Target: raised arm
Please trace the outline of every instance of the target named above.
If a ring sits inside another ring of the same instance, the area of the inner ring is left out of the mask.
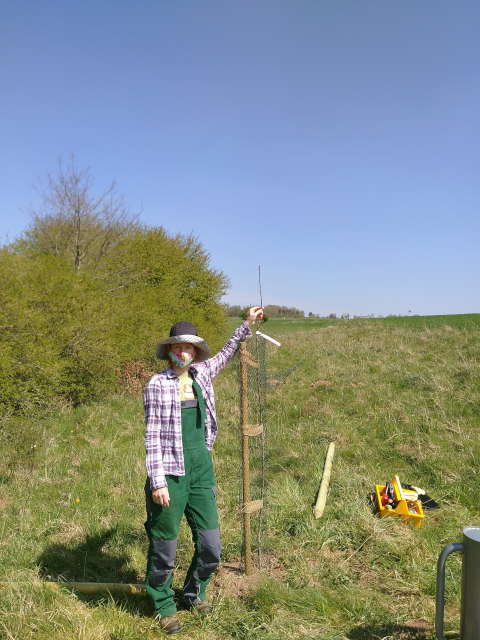
[[[226,344],[218,354],[198,365],[206,368],[210,377],[215,377],[226,365],[235,354],[239,343],[243,341],[246,337],[252,335],[251,328],[257,319],[263,317],[263,308],[258,306],[250,309],[246,320],[235,332],[232,338]]]

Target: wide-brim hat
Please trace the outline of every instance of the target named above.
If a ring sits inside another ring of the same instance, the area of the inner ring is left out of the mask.
[[[196,349],[195,358],[195,362],[201,362],[207,360],[210,356],[210,348],[205,340],[198,336],[196,327],[191,323],[184,320],[173,325],[170,331],[170,336],[159,343],[156,349],[156,358],[162,360],[169,360],[170,345],[180,343],[188,343],[194,345]]]

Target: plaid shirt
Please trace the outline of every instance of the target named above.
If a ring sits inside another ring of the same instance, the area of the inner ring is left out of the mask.
[[[153,376],[146,386],[144,397],[144,406],[146,426],[145,444],[146,452],[146,467],[152,490],[168,486],[164,475],[184,476],[185,472],[183,451],[179,379],[171,367]],[[207,360],[190,366],[189,370],[202,390],[206,407],[205,438],[207,449],[212,449],[218,430],[212,380],[226,365],[235,354],[239,343],[252,333],[247,324],[243,323],[235,332],[233,336],[218,354]]]

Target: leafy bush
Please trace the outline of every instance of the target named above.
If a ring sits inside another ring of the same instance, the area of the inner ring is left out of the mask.
[[[2,311],[0,365],[0,383],[2,390],[0,407],[31,412],[50,403],[55,398],[65,396],[77,403],[100,394],[108,388],[113,380],[111,366],[116,354],[109,343],[108,331],[110,310],[107,300],[97,286],[75,273],[61,258],[49,255],[27,252],[19,254],[6,247],[0,253],[0,278],[3,285],[0,290],[0,307]]]
[[[225,307],[225,311],[228,317],[240,317],[240,312],[241,314],[242,309],[240,305],[230,305],[226,304]]]
[[[120,368],[116,370],[116,382],[117,386],[120,391],[126,391],[134,395],[142,395],[148,380],[153,376],[155,372],[151,370],[148,365],[141,361],[125,362]]]
[[[157,369],[154,356],[156,343],[167,335],[171,325],[180,320],[192,321],[214,352],[224,341],[226,317],[220,301],[230,283],[224,274],[210,267],[210,256],[198,239],[192,236],[171,236],[161,227],[149,227],[129,218],[122,199],[115,200],[117,209],[108,209],[112,202],[103,196],[96,199],[90,192],[92,184],[88,172],[78,172],[71,166],[65,175],[60,174],[57,183],[50,177],[42,206],[38,212],[32,212],[32,222],[22,238],[0,250],[0,342],[0,383],[2,390],[0,409],[9,412],[31,413],[62,398],[76,405],[115,390],[117,373],[133,362],[142,362],[149,371]],[[76,210],[68,210],[64,194],[71,188],[71,202],[80,202]],[[82,223],[91,230],[79,243],[75,236]],[[102,245],[93,231],[106,239]]]
[[[304,318],[304,311],[298,309],[294,307],[288,307],[276,305],[267,305],[264,310],[273,318],[277,317],[288,318]]]
[[[250,308],[252,308],[252,306],[248,306],[244,308],[243,308],[240,313],[240,317],[244,322],[247,318],[249,313]],[[263,322],[267,322],[268,321],[270,316],[269,313],[264,310],[263,317]]]

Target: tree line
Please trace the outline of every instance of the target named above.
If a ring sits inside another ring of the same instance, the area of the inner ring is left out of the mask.
[[[106,192],[96,193],[91,169],[77,170],[72,159],[66,167],[59,161],[58,173],[39,183],[40,206],[28,208],[30,224],[18,239],[0,248],[0,342],[0,409],[4,418],[19,412],[30,413],[59,401],[77,404],[113,391],[121,368],[139,360],[153,371],[160,369],[154,355],[156,343],[167,335],[171,324],[183,318],[194,323],[213,349],[220,347],[225,335],[225,313],[220,301],[229,286],[227,275],[211,266],[209,254],[199,240],[191,235],[170,235],[163,227],[143,224],[118,193],[114,182]]]
[[[267,305],[264,307],[265,315],[272,318],[302,318],[305,316],[304,312],[294,307],[289,307],[277,305]],[[250,307],[255,305],[247,305],[246,307],[242,307],[239,305],[227,305],[225,307],[225,311],[228,317],[243,317]]]

